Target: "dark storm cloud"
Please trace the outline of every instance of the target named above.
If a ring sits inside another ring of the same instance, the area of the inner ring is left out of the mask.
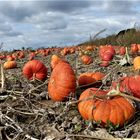
[[[0,12],[4,15],[10,19],[17,21],[21,21],[27,17],[31,17],[33,15],[39,14],[39,13],[47,11],[53,11],[68,12],[72,12],[79,9],[89,7],[90,5],[91,4],[87,1],[70,1],[64,0],[60,1],[61,0],[57,1],[11,1],[13,2],[7,1],[1,1],[0,8]]]
[[[14,21],[22,21],[25,17],[29,17],[36,13],[37,13],[37,11],[33,4],[32,3],[27,1],[0,1],[0,10],[1,14],[2,14],[6,17]]]

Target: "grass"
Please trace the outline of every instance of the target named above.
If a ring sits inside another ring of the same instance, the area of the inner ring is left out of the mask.
[[[122,35],[118,35],[118,36],[114,34],[112,35],[106,36],[108,37],[101,38],[97,38],[95,39],[94,37],[90,37],[89,41],[87,41],[78,45],[81,45],[79,46],[84,45],[95,45],[97,46],[109,44],[117,46],[126,46],[128,47],[132,44],[140,44],[140,30],[138,31],[131,31],[127,32]]]

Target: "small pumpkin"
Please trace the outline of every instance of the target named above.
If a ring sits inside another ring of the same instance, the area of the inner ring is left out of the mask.
[[[131,102],[124,98],[125,97],[118,96],[111,98],[110,99],[106,98],[101,99],[95,98],[93,96],[97,95],[98,96],[103,96],[107,94],[109,92],[107,91],[100,90],[96,88],[88,88],[90,89],[86,89],[80,96],[79,100],[78,109],[82,117],[86,120],[92,120],[96,122],[97,122],[101,121],[101,125],[105,126],[108,124],[108,120],[109,121],[115,125],[123,126],[125,123],[132,119],[135,113],[135,109]],[[91,97],[93,98],[89,99],[87,99]]]
[[[84,64],[88,65],[92,63],[93,61],[93,60],[90,56],[86,55],[83,55],[81,58],[81,59],[83,63]]]
[[[106,45],[104,46],[100,46],[99,50],[99,54],[100,58],[104,61],[108,61],[112,60],[112,59],[116,52],[115,51],[114,47],[110,45]]]
[[[136,56],[138,57],[135,57],[133,61],[133,65],[135,70],[140,70],[140,56]]]
[[[126,50],[125,47],[120,47],[119,52],[120,55],[125,55],[126,54]]]
[[[113,59],[114,54],[113,54],[109,52],[105,52],[102,56],[102,60],[105,61],[109,61]]]
[[[27,79],[31,80],[35,78],[39,80],[45,80],[47,76],[47,69],[45,65],[41,62],[38,60],[32,60],[30,61],[29,61],[24,65],[23,70],[23,74]]]
[[[109,61],[102,61],[100,64],[101,67],[105,67],[109,66],[110,62],[109,64]]]
[[[85,50],[89,51],[93,51],[95,46],[86,46]]]
[[[89,73],[83,73],[79,76],[78,80],[78,84],[80,85],[84,85],[92,83],[97,81],[102,80],[102,78],[106,75],[100,72],[91,72]]]
[[[134,54],[138,53],[138,48],[137,44],[131,44],[131,48],[130,49],[132,54]]]
[[[16,61],[8,61],[6,62],[5,62],[3,66],[5,70],[6,69],[12,69],[17,67],[17,65]]]
[[[69,49],[65,48],[60,52],[62,56],[63,56],[67,55],[69,51],[67,50]]]
[[[6,57],[8,62],[9,61],[14,61],[14,57],[13,59],[12,55],[8,55]]]
[[[137,44],[138,48],[138,52],[140,52],[140,44]]]
[[[2,60],[6,58],[6,56],[4,55],[0,55],[0,60]]]
[[[73,70],[69,63],[68,63],[65,61],[60,61],[55,67],[52,72],[50,78],[48,85],[48,92],[51,99],[55,101],[62,101],[66,100],[69,95],[71,94],[75,95],[74,94],[76,87],[76,78]]]
[[[21,59],[25,57],[25,55],[23,51],[20,51],[18,55],[18,59]]]

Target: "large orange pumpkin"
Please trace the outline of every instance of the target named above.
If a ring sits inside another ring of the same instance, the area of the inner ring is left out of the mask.
[[[47,69],[45,65],[41,62],[38,60],[33,60],[29,61],[24,65],[23,70],[23,74],[27,79],[31,80],[35,78],[39,80],[43,80],[46,79],[47,75]]]
[[[60,61],[55,67],[52,72],[50,78],[48,86],[48,92],[51,99],[55,101],[64,101],[70,94],[75,92],[76,86],[76,78],[74,72],[72,68],[68,63],[64,61]]]
[[[117,82],[113,82],[112,85],[113,88],[116,88],[118,84],[119,86],[119,90],[122,92],[129,93],[136,97],[140,98],[140,75],[136,75],[138,76],[128,76],[120,78]]]
[[[17,67],[17,65],[16,61],[8,61],[4,63],[4,69],[12,69]]]
[[[96,95],[99,96],[103,96],[107,94],[109,92],[101,90],[100,90],[96,88],[89,88],[82,93],[79,99],[78,109],[82,117],[86,120],[92,120],[96,122],[102,121],[101,122],[101,124],[104,126],[108,124],[108,120],[109,121],[115,125],[123,126],[124,124],[130,120],[134,116],[135,112],[135,110],[131,102],[124,98],[125,97],[117,96],[109,99],[105,98],[101,99],[95,98],[92,96]],[[89,99],[87,99],[91,97],[93,97],[94,98]]]
[[[99,80],[103,80],[101,79],[106,75],[100,72],[90,72],[88,73],[83,73],[79,76],[78,81],[79,85],[84,85],[89,84],[95,82]]]

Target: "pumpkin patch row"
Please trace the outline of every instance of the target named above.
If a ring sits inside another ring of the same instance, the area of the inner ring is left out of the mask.
[[[48,70],[46,66],[40,61],[35,59],[36,55],[40,55],[43,57],[47,56],[48,54],[52,53],[52,56],[50,62],[51,69],[51,73],[48,84],[48,93],[50,98],[54,101],[65,101],[69,99],[69,97],[75,97],[77,86],[86,85],[91,83],[95,83],[98,81],[102,81],[106,74],[99,72],[89,72],[83,73],[77,78],[72,67],[64,58],[66,55],[75,53],[76,51],[80,51],[81,48],[69,47],[71,48],[55,49],[40,49],[33,52],[28,53],[28,62],[24,66],[22,70],[23,74],[27,79],[32,80],[45,80],[47,77]],[[101,121],[101,126],[106,127],[110,121],[114,125],[118,125],[121,127],[126,123],[133,119],[136,110],[132,100],[128,99],[121,96],[108,97],[108,93],[109,93],[112,88],[116,90],[119,84],[119,91],[132,96],[140,98],[140,91],[139,86],[140,76],[128,76],[120,79],[112,84],[110,90],[102,90],[98,88],[93,87],[89,88],[82,92],[79,98],[78,103],[78,108],[79,112],[84,119],[93,121],[97,122]],[[100,67],[101,66],[107,67],[113,59],[116,54],[122,55],[126,55],[126,49],[124,46],[120,47],[118,53],[117,50],[118,48],[111,45],[106,45],[104,46],[100,46],[98,50],[98,55],[101,61]],[[4,69],[9,69],[17,67],[16,60],[26,57],[26,53],[22,52],[23,51],[18,51],[18,52],[8,55],[4,58],[0,58],[8,60],[4,64]],[[89,46],[84,48],[82,53],[80,59],[83,64],[88,65],[94,63],[93,56],[89,55],[92,54],[97,47]],[[135,71],[140,69],[140,59],[137,55],[133,62]],[[138,51],[138,45],[132,45],[130,49],[131,53],[135,55]],[[59,55],[53,54],[54,51],[58,52]]]

